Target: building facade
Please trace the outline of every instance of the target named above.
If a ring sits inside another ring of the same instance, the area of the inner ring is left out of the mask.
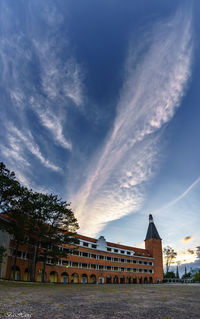
[[[46,279],[48,282],[69,283],[114,283],[124,284],[145,283],[158,283],[163,281],[162,241],[155,226],[152,215],[149,215],[149,224],[145,240],[145,249],[144,249],[107,242],[103,236],[96,239],[80,235],[77,235],[79,242],[76,249],[66,258],[60,259],[57,264],[53,264],[51,258],[48,258],[46,268]],[[15,280],[22,280],[26,281],[30,280],[30,260],[27,247],[23,246],[18,246],[15,273],[11,272],[11,279],[15,274]],[[4,240],[3,244],[7,249],[7,254],[1,266],[1,277],[8,279],[11,268],[12,270],[11,257],[13,242],[5,233],[0,236]],[[42,281],[42,274],[43,264],[37,261],[36,268],[36,281]],[[59,248],[68,251],[72,247],[65,245]]]

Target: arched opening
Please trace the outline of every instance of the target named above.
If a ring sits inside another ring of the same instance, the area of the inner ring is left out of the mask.
[[[109,275],[107,275],[106,278],[106,282],[107,284],[111,284],[112,282],[112,277]]]
[[[69,277],[67,273],[65,272],[64,271],[61,275],[61,282],[64,283],[68,283],[69,281]]]
[[[36,278],[37,282],[42,282],[43,278],[43,270],[41,269],[39,269],[37,273],[37,277]],[[46,272],[45,274],[45,280],[46,278]]]
[[[149,279],[149,283],[152,284],[153,282],[153,278],[151,276]]]
[[[133,280],[133,284],[137,284],[137,277],[134,277]]]
[[[114,276],[113,281],[114,284],[118,284],[119,280],[118,282],[118,276]]]
[[[77,284],[79,281],[79,277],[77,273],[74,273],[72,274],[71,283],[73,283]]]
[[[127,284],[131,284],[131,277],[127,277],[126,282]]]
[[[83,274],[81,278],[81,282],[84,284],[86,284],[88,282],[88,278],[86,274]]]
[[[120,284],[124,284],[125,282],[125,278],[126,277],[122,276],[120,278]]]
[[[139,277],[139,284],[142,284],[142,277]]]
[[[11,278],[13,280],[20,280],[20,268],[17,266],[13,267],[15,266],[12,267]]]
[[[95,284],[96,282],[96,276],[95,275],[91,275],[90,278],[90,283]]]
[[[30,281],[30,272],[28,268],[26,268],[24,272],[24,281]]]
[[[57,272],[53,271],[50,273],[50,277],[49,278],[51,283],[54,283],[58,281],[58,276]]]
[[[147,284],[148,282],[148,278],[146,276],[144,279],[144,284]]]

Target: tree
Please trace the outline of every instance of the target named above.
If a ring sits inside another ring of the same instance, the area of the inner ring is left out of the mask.
[[[29,251],[29,259],[31,256],[30,268],[31,276],[31,280],[35,281],[35,272],[37,261],[41,258],[44,263],[44,275],[46,265],[47,257],[51,257],[55,263],[59,258],[66,257],[69,250],[59,248],[64,244],[75,244],[79,242],[74,235],[75,235],[78,228],[78,223],[71,208],[69,203],[58,198],[57,195],[38,193],[23,187],[16,181],[14,172],[10,172],[3,163],[0,163],[0,229],[4,230],[13,236],[13,246],[10,265],[10,274],[9,279],[11,276],[12,264],[14,255],[14,279],[15,277],[15,272],[18,248],[20,244],[26,245],[26,246]]]
[[[164,278],[176,278],[176,276],[174,272],[172,270],[171,272],[167,272],[164,274]]]
[[[12,208],[13,201],[18,199],[21,194],[21,186],[20,184],[17,180],[16,182],[15,173],[8,170],[3,162],[0,162],[0,213],[4,212],[4,213]]]
[[[176,278],[179,279],[180,278],[179,275],[179,271],[178,266],[177,264],[176,271]]]
[[[45,273],[47,258],[51,258],[53,263],[55,263],[60,259],[58,258],[67,257],[67,254],[71,251],[67,248],[63,249],[63,245],[70,245],[72,250],[75,249],[74,243],[75,244],[79,243],[76,237],[75,237],[77,229],[79,228],[78,224],[73,212],[70,207],[70,204],[58,198],[58,196],[50,194],[46,203],[47,213],[45,224],[41,226],[43,226],[42,238],[40,237],[41,248],[38,252],[41,260],[43,260],[43,281],[45,281]]]
[[[199,281],[200,283],[200,271],[196,273],[195,274],[193,278],[194,281]]]
[[[163,251],[166,267],[166,273],[168,273],[170,268],[171,264],[175,258],[176,258],[177,254],[172,247],[168,246],[164,248]]]
[[[187,273],[185,273],[182,277],[182,279],[187,279],[191,277],[191,273],[189,272]]]

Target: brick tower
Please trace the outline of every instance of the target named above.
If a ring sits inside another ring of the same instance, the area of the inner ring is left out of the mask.
[[[154,259],[154,268],[153,283],[158,283],[163,281],[163,268],[162,249],[162,241],[161,239],[154,223],[152,215],[150,213],[149,218],[149,224],[145,240],[145,248],[149,251],[151,255]]]

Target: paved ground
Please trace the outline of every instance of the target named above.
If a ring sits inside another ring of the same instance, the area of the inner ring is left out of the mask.
[[[190,318],[200,319],[200,284],[174,284],[152,285],[74,285],[15,283],[0,282],[0,318],[12,318],[51,319],[56,318],[77,319],[82,318],[87,319],[96,318],[94,319],[114,318],[127,319],[131,318],[136,319],[192,319]]]

